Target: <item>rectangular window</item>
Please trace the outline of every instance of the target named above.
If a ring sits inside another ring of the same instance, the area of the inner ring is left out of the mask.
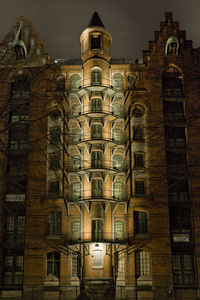
[[[99,112],[102,111],[102,100],[99,98],[95,98],[91,99],[91,111],[95,112]]]
[[[4,284],[7,285],[21,285],[23,281],[23,256],[21,255],[6,255],[4,259],[4,275],[3,273],[4,280]]]
[[[145,251],[139,251],[141,252],[136,252],[136,273],[137,277],[144,276],[149,276],[150,274],[150,259],[149,252]]]
[[[98,151],[93,151],[92,154],[92,168],[101,168],[102,166],[102,152]]]
[[[77,278],[78,276],[78,268],[79,262],[78,264],[79,258],[77,253],[72,253],[72,277]]]
[[[121,221],[115,221],[114,226],[114,238],[118,240],[123,240],[124,236],[124,223]]]
[[[134,126],[133,129],[133,139],[136,141],[143,141],[143,128],[140,126]]]
[[[7,216],[7,222],[6,226],[5,239],[8,244],[19,244],[24,242],[24,238],[25,220],[25,216]]]
[[[49,196],[51,197],[55,197],[59,195],[59,181],[52,181],[51,183],[50,181],[49,190]]]
[[[95,125],[92,125],[91,137],[94,139],[102,139],[102,127],[103,129],[102,125],[97,124],[93,124]]]
[[[60,157],[59,153],[51,153],[49,157],[50,159],[50,169],[54,170],[60,168]]]
[[[47,276],[51,276],[52,278],[52,275],[58,278],[60,277],[60,253],[56,252],[51,252],[47,253]]]
[[[103,268],[103,259],[102,250],[100,250],[96,249],[98,250],[93,250],[92,255],[93,253],[93,268],[100,269],[98,268]]]
[[[101,49],[101,35],[91,35],[91,50],[96,50],[94,49],[99,50]]]
[[[194,278],[193,261],[193,257],[192,255],[188,253],[189,254],[184,253],[186,254],[175,254],[172,256],[173,260],[173,276],[174,284],[177,285],[189,285],[194,284]]]
[[[148,233],[148,220],[147,213],[142,211],[134,211],[134,226],[135,224],[134,228],[135,234],[143,234]]]
[[[56,144],[60,142],[60,128],[58,127],[52,127],[50,130],[50,143],[52,144]]]
[[[135,167],[143,167],[144,165],[144,154],[142,153],[135,153],[134,157],[135,163]]]
[[[61,213],[59,212],[50,212],[48,215],[48,234],[51,235],[58,235],[60,234],[61,220]]]
[[[140,195],[141,194],[145,194],[144,181],[138,181],[140,180],[136,181],[135,182],[135,194]]]
[[[122,253],[118,252],[118,278],[123,278],[124,276],[124,253]]]
[[[94,219],[96,220],[92,220],[92,240],[95,241],[101,241],[103,238],[103,221],[99,219]]]
[[[79,221],[73,221],[71,224],[71,234],[72,240],[80,240],[81,238],[81,222]]]
[[[97,198],[102,197],[103,193],[102,189],[103,181],[100,179],[95,179],[93,180],[92,181],[92,197]]]
[[[81,184],[80,182],[76,182],[72,184],[72,197],[71,197],[73,201],[76,201],[81,199]]]

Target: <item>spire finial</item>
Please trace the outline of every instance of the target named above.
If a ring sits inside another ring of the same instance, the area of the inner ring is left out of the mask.
[[[101,20],[97,12],[94,12],[93,16],[92,17],[88,26],[89,27],[97,27],[95,26],[100,27],[104,27],[104,25]]]

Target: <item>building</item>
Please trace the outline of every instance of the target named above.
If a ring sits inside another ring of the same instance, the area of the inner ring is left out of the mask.
[[[112,39],[111,35],[104,26],[98,14],[94,13],[88,27],[81,33],[81,60],[51,60],[42,42],[27,18],[20,17],[0,46],[0,81],[1,145],[0,158],[1,232],[0,269],[1,299],[11,300],[60,299],[76,299],[83,286],[93,298],[97,299],[192,300],[199,299],[200,239],[200,187],[199,183],[200,139],[199,105],[200,89],[199,49],[193,49],[191,41],[186,39],[185,31],[180,31],[178,22],[173,21],[172,14],[167,13],[147,51],[143,51],[143,59],[110,59],[109,50]]]

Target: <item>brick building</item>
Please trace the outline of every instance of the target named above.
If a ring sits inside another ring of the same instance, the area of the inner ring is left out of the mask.
[[[65,59],[52,61],[38,35],[26,17],[20,17],[0,46],[0,110],[1,164],[0,189],[1,205],[0,216],[1,228],[0,271],[1,299],[13,300],[28,299],[76,299],[82,287],[86,288],[92,299],[131,299],[194,300],[199,298],[199,243],[200,187],[199,183],[200,137],[199,106],[200,90],[199,49],[193,49],[191,41],[186,39],[185,31],[179,30],[179,23],[174,21],[171,13],[165,13],[165,21],[160,23],[160,30],[154,32],[154,40],[149,42],[149,49],[143,52],[142,59],[110,59],[109,50],[112,38],[96,12],[81,36],[81,60]]]

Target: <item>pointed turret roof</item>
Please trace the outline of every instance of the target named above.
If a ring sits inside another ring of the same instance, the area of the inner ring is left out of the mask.
[[[89,27],[96,27],[96,26],[100,27],[104,27],[104,25],[101,20],[97,12],[94,12],[93,16],[92,17],[88,26]]]

